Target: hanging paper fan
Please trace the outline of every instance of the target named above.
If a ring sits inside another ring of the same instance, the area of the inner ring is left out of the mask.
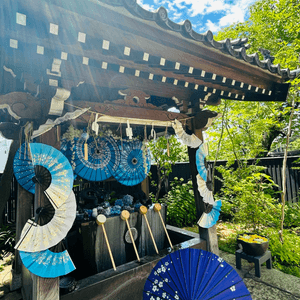
[[[102,181],[107,179],[114,175],[114,171],[118,165],[120,161],[120,154],[119,149],[115,141],[112,137],[99,137],[97,138],[91,137],[86,140],[83,138],[81,138],[77,141],[75,151],[75,162],[76,166],[74,172],[81,177],[87,180],[92,181]],[[87,144],[87,160],[85,160],[85,152],[84,154],[85,141]]]
[[[173,252],[162,259],[158,262],[148,277],[144,287],[143,296],[143,300],[169,299],[170,300],[176,299],[195,300],[215,300],[251,299],[250,294],[242,279],[232,267],[221,258],[214,254],[203,250],[187,248]]]
[[[205,144],[201,144],[196,152],[196,164],[199,175],[205,180],[203,181],[207,181],[207,169],[205,163],[205,158],[207,155],[207,145]]]
[[[143,149],[143,145],[141,141],[136,140],[134,141],[125,141],[119,144],[121,155],[121,160],[118,167],[115,172],[114,176],[117,181],[124,185],[129,186],[133,186],[138,184],[142,182],[146,177],[150,170],[151,165],[151,161],[150,154],[148,150]]]
[[[31,193],[35,193],[35,184],[36,182],[42,186],[45,194],[54,206],[57,208],[68,198],[73,186],[73,172],[70,164],[66,157],[59,151],[51,146],[39,143],[24,143],[18,150],[15,156],[13,168],[15,176],[20,185]]]
[[[45,278],[53,278],[65,275],[75,270],[76,269],[72,260],[67,250],[61,251],[61,249],[53,249],[57,252],[47,249],[43,251],[34,252],[30,252],[20,251],[20,256],[23,263],[26,268],[32,273],[38,276]]]
[[[172,126],[175,132],[178,137],[183,143],[189,147],[194,148],[195,148],[199,147],[202,142],[197,136],[193,134],[191,135],[187,134],[183,128],[182,123],[176,119],[173,121]]]
[[[44,207],[37,208],[38,215],[42,217],[39,219],[40,223],[45,225],[39,225],[37,221],[33,221],[29,219],[26,223],[21,233],[20,239],[14,248],[22,251],[31,252],[35,252],[45,250],[59,243],[66,236],[68,232],[71,228],[74,222],[76,215],[76,200],[75,195],[72,190],[67,200],[58,208],[54,208],[49,204]]]
[[[220,213],[222,204],[222,201],[220,200],[216,201],[215,202],[212,209],[209,213],[206,213],[204,212],[197,223],[200,227],[205,228],[209,228],[216,224],[219,218]]]
[[[196,177],[197,180],[198,190],[200,194],[203,199],[203,202],[213,205],[214,205],[215,202],[213,197],[213,193],[211,189],[207,183],[203,179],[198,173]]]

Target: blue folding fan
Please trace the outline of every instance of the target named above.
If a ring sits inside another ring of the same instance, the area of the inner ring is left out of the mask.
[[[87,140],[83,138],[78,139],[75,149],[75,162],[76,166],[74,172],[81,177],[87,180],[92,181],[102,181],[107,179],[114,175],[114,171],[118,165],[120,161],[120,152],[116,142],[112,137],[89,137]],[[87,160],[85,160],[84,149],[84,144],[87,143],[88,153]]]
[[[214,254],[203,250],[187,248],[173,252],[162,259],[157,263],[148,277],[144,287],[143,296],[143,300],[169,299],[184,300],[208,300],[251,299],[250,294],[242,279],[232,267],[221,258]]]
[[[121,159],[118,167],[115,172],[114,176],[117,181],[124,185],[129,186],[133,186],[138,184],[142,182],[146,177],[150,170],[151,164],[151,159],[149,151],[143,148],[142,142],[138,140],[132,141],[123,141],[122,146],[120,142],[119,144],[121,155]]]
[[[216,224],[219,218],[220,213],[222,204],[222,202],[221,200],[217,200],[216,202],[215,200],[212,210],[208,213],[206,213],[204,212],[197,223],[200,227],[205,228],[209,228]]]
[[[199,175],[200,175],[206,183],[207,180],[207,169],[205,163],[205,159],[207,155],[207,146],[203,144],[201,144],[197,150],[196,153],[196,164]]]
[[[51,146],[39,143],[23,143],[15,155],[13,167],[15,176],[20,185],[25,189],[32,193],[35,193],[35,183],[40,184],[43,188],[46,195],[53,205],[58,208],[69,196],[73,186],[73,172],[70,164],[66,157],[58,150]]]
[[[32,273],[38,276],[46,278],[53,278],[65,275],[75,270],[76,269],[70,256],[67,250],[60,252],[53,252],[48,249],[37,252],[28,252],[20,251],[20,256],[23,263],[26,268]]]

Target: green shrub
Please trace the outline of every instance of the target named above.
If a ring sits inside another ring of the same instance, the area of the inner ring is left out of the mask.
[[[182,178],[178,180],[178,178],[174,178],[174,182],[173,180],[170,184],[171,188],[167,195],[165,195],[161,201],[167,205],[167,223],[171,225],[176,226],[181,228],[187,226],[194,225],[196,221],[196,209],[193,190],[192,181],[188,181],[187,183],[183,183],[184,179]]]
[[[273,188],[275,184],[268,175],[263,173],[264,167],[243,164],[235,170],[227,166],[223,166],[217,167],[218,171],[222,174],[222,178],[223,186],[218,197],[223,201],[222,210],[227,216],[232,217],[234,222],[244,224],[245,228],[257,233],[266,226],[279,226],[280,207],[277,203],[277,199],[273,198],[274,194]]]
[[[9,225],[3,225],[0,229],[0,260],[1,260],[9,254],[12,253],[14,253],[15,239],[15,228]]]
[[[288,230],[284,230],[283,233],[284,243],[282,244],[279,238],[279,234],[276,229],[272,228],[268,228],[264,230],[264,234],[269,237],[269,248],[272,253],[273,262],[275,267],[280,270],[284,272],[295,276],[300,277],[300,236],[289,232]]]
[[[292,204],[286,203],[285,208],[284,226],[287,228],[291,228],[300,226],[300,205],[297,203]]]

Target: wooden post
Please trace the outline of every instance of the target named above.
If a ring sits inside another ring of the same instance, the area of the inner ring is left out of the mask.
[[[43,278],[32,274],[33,281],[32,290],[32,300],[43,300],[47,299],[52,300],[59,300],[59,277],[55,278]],[[49,145],[59,149],[60,145],[58,138],[60,134],[60,127],[56,127],[51,130],[43,135],[39,138],[39,142]],[[39,206],[43,206],[48,201],[42,190],[41,190],[39,185],[36,184],[35,196],[34,201],[34,210],[36,210]]]
[[[147,176],[141,183],[141,190],[146,194],[147,200],[149,196],[149,177]]]
[[[193,188],[196,207],[197,215],[197,219],[199,219],[205,210],[204,202],[203,201],[198,190],[198,188],[196,176],[198,173],[196,165],[196,153],[197,149],[188,147],[188,151],[190,168],[192,177]],[[218,240],[217,239],[216,225],[208,229],[199,227],[199,234],[202,239],[206,240],[207,246],[207,250],[219,256]],[[197,129],[193,131],[195,135],[203,141],[202,131],[201,129]]]

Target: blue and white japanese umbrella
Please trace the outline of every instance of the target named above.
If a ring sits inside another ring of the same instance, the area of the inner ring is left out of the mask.
[[[59,251],[56,252],[51,249],[45,249],[47,250],[36,252],[30,252],[20,251],[20,256],[23,263],[26,268],[32,273],[38,276],[45,278],[53,278],[61,276],[68,274],[76,269],[74,264],[67,250]],[[57,246],[52,248],[58,248]]]
[[[13,168],[16,179],[23,188],[34,194],[35,192],[35,183],[40,184],[43,188],[45,194],[53,206],[57,208],[65,202],[69,196],[73,186],[74,177],[72,168],[67,158],[58,150],[51,146],[39,143],[24,143],[17,151],[14,159]]]
[[[88,139],[82,138],[78,139],[75,148],[75,168],[74,172],[82,178],[91,181],[102,181],[107,179],[113,176],[115,170],[119,164],[120,160],[120,153],[119,149],[115,140],[111,137],[105,136],[107,137],[89,137]]]
[[[122,184],[128,186],[133,186],[138,184],[142,182],[147,176],[150,170],[151,164],[151,159],[149,150],[144,148],[143,143],[138,140],[133,140],[129,141],[124,141],[118,144],[120,149],[121,155],[121,159],[119,164],[114,174],[115,179]]]
[[[214,254],[203,250],[187,248],[173,252],[159,261],[153,269],[147,279],[144,287],[143,296],[143,300],[155,300],[160,299],[179,300],[207,300],[252,299],[249,292],[242,279],[232,267],[221,258]]]

